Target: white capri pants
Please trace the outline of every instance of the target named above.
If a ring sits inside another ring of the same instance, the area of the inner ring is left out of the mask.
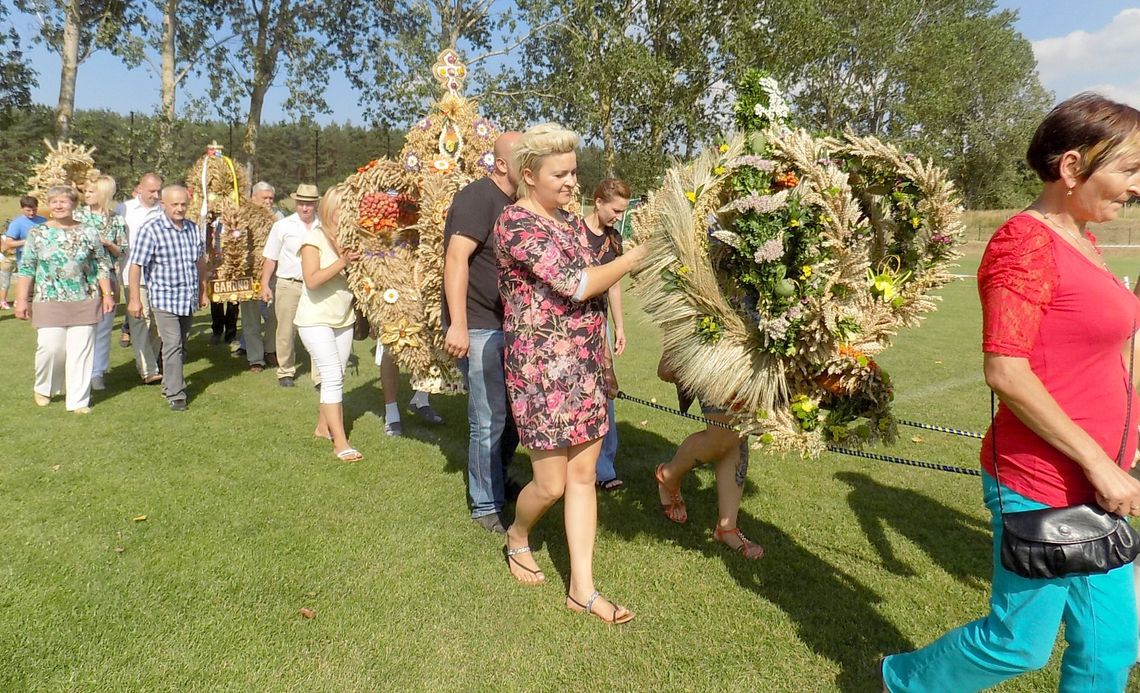
[[[320,376],[320,404],[340,404],[343,398],[343,381],[346,365],[352,350],[353,334],[353,326],[335,328],[323,326],[297,326],[298,333]]]
[[[50,397],[58,394],[62,391],[66,393],[66,409],[70,411],[89,406],[90,401],[95,329],[93,324],[65,327],[42,327],[37,329],[37,348],[35,356],[35,378],[34,391],[40,395]]]

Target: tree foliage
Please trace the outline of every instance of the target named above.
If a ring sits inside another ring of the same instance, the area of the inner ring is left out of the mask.
[[[918,154],[931,157],[949,169],[971,205],[1004,205],[1018,202],[1025,195],[1023,169],[1019,164],[1029,137],[1052,100],[1039,81],[1030,43],[1014,29],[1016,12],[997,9],[993,0],[899,0],[889,3],[851,3],[844,0],[767,0],[759,9],[760,20],[748,29],[744,23],[731,24],[725,43],[738,72],[750,65],[763,66],[791,87],[798,118],[807,125],[833,134],[847,128],[897,141]]]
[[[21,45],[21,38],[15,28],[10,28],[6,31],[0,31],[0,127],[8,127],[13,109],[29,106],[31,90],[36,82],[36,73],[30,66]],[[6,20],[8,13],[8,7],[0,5],[0,21]]]

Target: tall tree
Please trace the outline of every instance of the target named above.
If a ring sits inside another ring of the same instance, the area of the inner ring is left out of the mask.
[[[345,25],[368,4],[367,0],[328,0],[319,3],[294,0],[203,0],[211,11],[222,17],[222,31],[232,32],[236,37],[222,49],[211,50],[205,55],[211,86],[210,95],[216,106],[216,114],[229,119],[243,110],[240,104],[244,100],[245,125],[242,146],[246,167],[252,179],[256,170],[258,139],[266,96],[282,75],[286,76],[288,96],[284,103],[285,109],[302,118],[329,111],[323,93],[330,72],[336,64],[336,52],[332,43],[334,36],[349,45],[358,31],[363,31],[362,25]]]
[[[554,118],[575,127],[590,141],[600,142],[606,174],[630,178],[642,188],[653,184],[670,153],[687,153],[694,145],[710,136],[717,126],[715,88],[725,73],[725,58],[715,38],[730,16],[734,4],[725,0],[601,0],[523,0],[528,22],[555,13],[566,17],[561,24],[527,42],[520,70],[507,70],[502,79],[509,87],[491,94],[505,96],[493,105],[503,113],[524,113],[530,118]]]
[[[143,63],[159,78],[161,86],[161,102],[158,112],[158,135],[157,168],[164,170],[172,163],[175,125],[177,118],[177,90],[189,75],[203,72],[203,56],[211,51],[216,50],[235,37],[231,32],[222,32],[223,19],[211,3],[200,0],[149,0],[138,36],[143,40],[136,56],[127,55],[128,63]]]
[[[35,85],[36,73],[30,66],[21,46],[21,37],[13,26],[4,32],[0,32],[0,127],[6,127],[11,121],[13,110],[28,106],[30,101],[31,88]],[[0,21],[7,18],[8,10],[5,6],[0,6]]]
[[[890,3],[852,3],[845,0],[764,0],[757,10],[758,22],[728,24],[723,44],[738,71],[754,65],[772,71],[791,89],[796,111],[805,125],[836,134],[846,127],[906,143],[918,153],[935,158],[950,169],[970,204],[995,204],[1010,198],[999,191],[1016,188],[1019,151],[1051,100],[1037,78],[1031,44],[1013,28],[1017,13],[998,9],[992,0],[896,0]]]
[[[528,40],[541,35],[563,20],[558,12],[549,13],[526,24],[520,24],[513,3],[497,3],[493,0],[393,0],[388,4],[366,4],[356,8],[359,12],[340,24],[341,28],[371,27],[368,31],[337,35],[341,64],[353,85],[360,90],[360,102],[369,118],[379,126],[404,125],[418,117],[437,92],[437,86],[429,71],[440,51],[451,48],[460,54],[469,71],[467,94],[479,98],[490,87],[498,83],[496,64],[515,54]]]
[[[36,17],[40,26],[38,40],[60,55],[61,63],[60,91],[56,111],[57,133],[60,138],[67,138],[74,110],[75,87],[78,68],[96,49],[107,49],[117,54],[132,50],[130,33],[124,29],[138,20],[138,9],[134,0],[15,0],[15,7]]]

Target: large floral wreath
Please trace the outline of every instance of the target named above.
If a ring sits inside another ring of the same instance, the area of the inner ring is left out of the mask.
[[[736,118],[740,132],[667,173],[662,188],[634,215],[635,236],[650,244],[650,260],[639,272],[635,286],[645,309],[662,328],[665,351],[681,384],[710,405],[728,408],[762,446],[814,456],[833,443],[857,444],[894,439],[897,427],[889,409],[893,394],[890,378],[873,360],[901,327],[916,325],[935,305],[931,292],[945,284],[961,238],[960,210],[946,173],[871,137],[822,138],[786,127],[787,108],[774,80],[753,72],[739,85]]]
[[[464,383],[453,359],[444,352],[441,307],[444,250],[443,234],[447,211],[456,192],[471,181],[494,170],[493,144],[499,132],[491,122],[480,116],[474,103],[459,93],[467,70],[453,50],[442,52],[432,71],[442,88],[442,96],[429,113],[413,125],[397,160],[377,159],[364,166],[346,180],[340,212],[339,237],[344,246],[361,250],[362,260],[350,266],[348,276],[358,311],[366,317],[382,344],[411,375],[412,388],[433,393],[462,392]]]

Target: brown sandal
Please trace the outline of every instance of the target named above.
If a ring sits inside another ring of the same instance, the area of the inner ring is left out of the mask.
[[[593,607],[597,599],[601,596],[599,592],[595,590],[584,605],[568,594],[567,596],[568,603],[567,608],[577,613],[582,613],[592,615],[606,623],[613,625],[618,625],[627,623],[634,619],[634,614],[624,607],[613,603],[610,604],[613,610],[610,619],[594,612]],[[618,614],[624,611],[620,617]]]
[[[680,493],[679,487],[675,488],[670,488],[663,479],[662,470],[666,464],[659,464],[656,468],[654,473],[655,479],[660,489],[664,490],[668,495],[670,499],[668,503],[661,504],[661,508],[666,518],[675,523],[682,524],[686,522],[688,518],[685,503]]]
[[[764,550],[763,546],[745,537],[738,528],[734,528],[722,530],[718,527],[714,527],[714,536],[717,541],[728,546],[740,554],[747,559],[752,560],[760,559],[764,554]],[[739,546],[733,547],[725,541],[725,536],[735,535],[740,542]]]

